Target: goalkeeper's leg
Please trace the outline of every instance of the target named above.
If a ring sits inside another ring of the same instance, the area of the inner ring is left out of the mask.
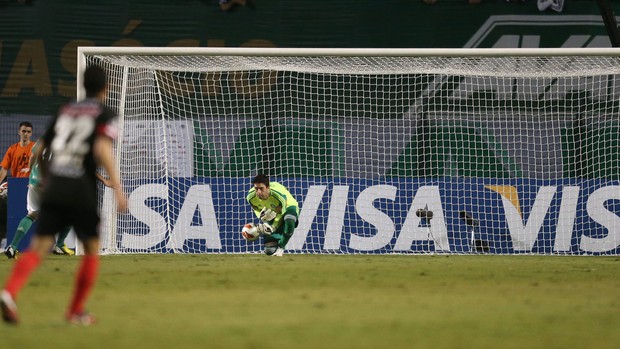
[[[284,217],[284,223],[280,230],[282,230],[277,232],[280,233],[281,231],[282,236],[278,242],[278,246],[284,249],[286,245],[292,236],[294,231],[298,224],[298,207],[289,207],[286,211]]]
[[[281,256],[288,242],[292,236],[298,224],[298,209],[295,207],[291,207],[286,210],[284,217],[284,224],[275,232],[270,235],[264,235],[264,240],[265,254]]]
[[[285,221],[284,225],[274,233],[268,236],[265,236],[265,253],[269,255],[273,254],[278,247],[284,249],[286,245],[292,236],[295,226],[295,222],[289,222]]]
[[[265,239],[264,244],[264,252],[265,254],[270,256],[274,254],[277,251],[278,247],[278,239],[274,238],[271,236],[265,236],[264,239]],[[275,233],[271,235],[276,235]]]
[[[278,246],[284,249],[292,236],[295,228],[295,221],[287,220],[284,221],[284,222],[282,234],[277,234],[280,235],[278,242]]]

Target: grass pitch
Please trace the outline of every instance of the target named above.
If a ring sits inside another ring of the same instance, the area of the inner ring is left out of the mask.
[[[620,338],[620,257],[482,256],[401,255],[397,256],[292,255],[276,258],[259,255],[128,255],[124,256],[102,256],[100,275],[88,308],[98,316],[99,323],[89,328],[69,326],[62,319],[68,302],[79,257],[50,256],[34,274],[18,300],[22,322],[17,326],[0,325],[0,340],[5,348],[316,348],[617,348]],[[0,282],[4,282],[14,262],[2,259],[0,263]]]

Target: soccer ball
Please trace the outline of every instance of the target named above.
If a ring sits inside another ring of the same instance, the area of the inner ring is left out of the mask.
[[[8,182],[5,182],[0,185],[0,197],[2,198],[6,198],[8,195]]]
[[[260,235],[258,231],[258,229],[254,223],[249,223],[243,226],[241,233],[243,237],[246,241],[254,241],[258,239]]]

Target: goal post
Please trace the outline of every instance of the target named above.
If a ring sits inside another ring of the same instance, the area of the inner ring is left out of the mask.
[[[95,63],[108,71],[110,86],[106,102],[119,114],[120,135],[115,145],[121,176],[129,194],[130,212],[116,215],[110,190],[101,190],[103,253],[245,253],[262,251],[261,242],[245,242],[240,233],[243,224],[257,221],[245,199],[252,177],[261,172],[286,186],[301,205],[299,224],[287,246],[288,253],[375,253],[619,254],[620,248],[620,50],[615,48],[543,49],[349,49],[78,47],[78,87],[83,69]]]

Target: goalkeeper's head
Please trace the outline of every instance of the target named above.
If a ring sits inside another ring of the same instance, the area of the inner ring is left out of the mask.
[[[262,174],[258,174],[252,181],[252,183],[256,192],[256,194],[260,199],[265,200],[269,197],[270,193],[269,184],[270,184],[269,179],[266,175]]]

